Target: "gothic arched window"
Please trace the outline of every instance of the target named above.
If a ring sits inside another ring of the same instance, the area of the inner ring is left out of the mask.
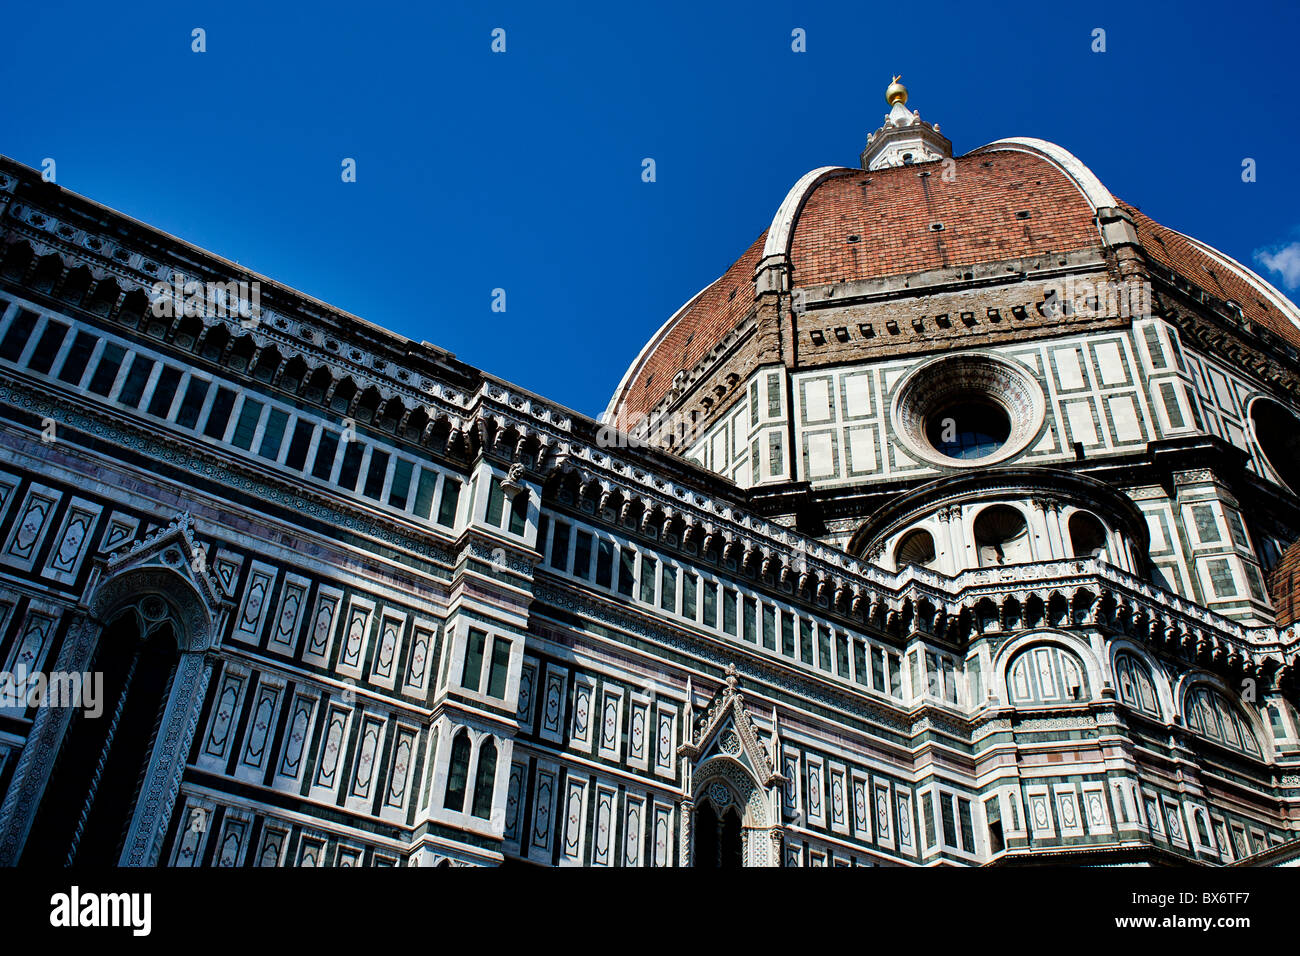
[[[1195,732],[1232,748],[1256,757],[1261,756],[1260,746],[1249,721],[1229,699],[1214,687],[1201,682],[1188,690],[1185,699],[1184,714],[1187,726]]]
[[[1131,708],[1158,719],[1161,715],[1158,701],[1150,674],[1145,664],[1129,651],[1121,651],[1115,658],[1114,667],[1116,684],[1120,700]]]
[[[486,819],[490,817],[493,800],[497,758],[495,743],[492,737],[487,737],[480,747],[474,789],[472,815]]]
[[[1007,689],[1009,702],[1014,705],[1068,703],[1090,699],[1084,665],[1077,655],[1057,645],[1039,644],[1020,652],[1011,660],[1007,673]]]
[[[145,598],[143,618],[130,611],[119,616],[101,633],[89,671],[103,676],[101,714],[94,720],[83,710],[74,710],[24,849],[23,861],[47,865],[118,865],[127,829],[131,823],[179,655],[176,633],[167,615],[165,604],[158,597]]]
[[[463,810],[466,789],[471,748],[468,732],[462,728],[455,736],[452,743],[449,763],[448,778],[444,803],[444,808],[459,812]]]
[[[719,813],[710,799],[706,798],[701,803],[695,814],[695,841],[694,866],[704,868],[738,868],[743,866],[743,847],[741,818],[734,804],[730,803]]]

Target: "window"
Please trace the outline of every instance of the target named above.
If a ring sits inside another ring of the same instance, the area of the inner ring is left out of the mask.
[[[922,828],[922,834],[925,848],[929,849],[935,846],[933,799],[930,793],[926,792],[922,796],[921,800],[922,808],[921,820]]]
[[[164,366],[156,382],[147,410],[149,414],[159,418],[168,418],[182,375],[181,369],[170,366]]]
[[[723,628],[724,632],[733,636],[737,635],[737,608],[738,596],[737,592],[731,589],[723,589]]]
[[[1056,645],[1036,645],[1018,653],[1008,666],[1007,679],[1009,701],[1013,704],[1069,703],[1089,699],[1085,670],[1082,661],[1072,652]]]
[[[697,612],[698,577],[694,574],[689,572],[684,572],[683,581],[682,615],[691,620],[696,620]]]
[[[463,811],[471,746],[467,732],[463,728],[454,738],[450,755],[447,787],[444,802],[444,808],[458,812]]]
[[[398,458],[395,463],[394,474],[387,503],[394,508],[404,510],[407,505],[414,463],[408,459]]]
[[[813,664],[814,660],[812,625],[807,619],[800,619],[799,623],[800,639],[799,643],[800,649],[800,658],[804,664]]]
[[[223,438],[233,407],[236,396],[235,391],[224,387],[218,387],[217,393],[212,403],[209,415],[203,430],[205,436],[219,440]]]
[[[290,443],[285,463],[288,468],[299,471],[303,468],[315,428],[314,424],[304,419],[297,419]]]
[[[794,620],[791,614],[787,612],[783,612],[781,621],[782,627],[782,652],[785,656],[793,658],[795,654],[794,627]]]
[[[485,518],[485,522],[492,527],[500,527],[502,519],[504,502],[504,493],[499,481],[494,475],[490,479]]]
[[[974,854],[976,850],[973,833],[973,828],[970,801],[964,798],[956,797],[962,844],[962,848],[968,853]]]
[[[438,473],[423,467],[419,474],[413,512],[415,516],[424,519],[430,516],[438,477]],[[350,490],[355,487],[356,477],[354,473],[351,484],[347,486]],[[345,455],[345,469],[347,466],[347,456]],[[359,469],[360,456],[356,461]]]
[[[952,799],[949,795],[940,793],[939,800],[942,819],[942,839],[945,844],[957,848],[958,840]]]
[[[487,635],[482,631],[475,629],[469,629],[461,678],[461,687],[478,693],[482,678],[482,668]]]
[[[1215,688],[1205,683],[1195,684],[1187,693],[1184,708],[1187,725],[1195,732],[1239,751],[1258,757],[1261,753],[1259,745],[1249,721],[1227,697]]]
[[[718,627],[717,590],[718,586],[716,582],[706,580],[703,585],[704,593],[703,605],[704,625],[711,628]]]
[[[493,737],[487,737],[480,746],[474,788],[474,795],[471,815],[485,819],[490,818],[493,800],[497,758],[495,743]]]
[[[239,414],[231,441],[234,446],[246,450],[250,449],[264,407],[262,403],[246,398]]]
[[[328,481],[332,472],[334,461],[337,453],[339,441],[339,434],[328,429],[322,428],[313,465],[311,471],[312,476],[323,481]]]
[[[855,640],[853,643],[853,653],[856,682],[865,685],[868,683],[868,671],[866,658],[865,647],[862,642]]]
[[[51,320],[47,323],[28,362],[28,368],[40,374],[48,374],[68,331],[68,326]]]
[[[89,383],[89,390],[94,393],[103,396],[109,395],[115,382],[126,353],[122,347],[112,343],[107,343]]]
[[[505,699],[510,656],[511,642],[499,637],[493,638],[487,695],[500,699]]]
[[[509,533],[516,535],[522,535],[526,533],[528,512],[530,501],[530,495],[526,488],[519,488],[511,500],[509,524]]]
[[[438,509],[437,523],[447,527],[454,527],[458,508],[461,483],[455,479],[447,478],[444,482]]]
[[[575,575],[589,580],[591,573],[591,561],[593,537],[589,532],[579,530],[576,535],[575,541],[573,571]]]
[[[270,460],[275,460],[278,456],[282,443],[288,419],[287,413],[278,409],[272,409],[269,415],[259,450],[259,455]]]
[[[740,600],[741,604],[742,634],[745,641],[755,644],[758,642],[757,631],[757,621],[758,605],[755,599],[741,595]]]
[[[567,571],[568,553],[571,527],[568,523],[556,520],[552,537],[550,557],[549,563],[552,567],[562,571]]]
[[[622,547],[620,553],[618,592],[627,598],[632,596],[635,582],[635,554],[630,548]]]
[[[1151,676],[1145,665],[1130,652],[1122,651],[1115,656],[1114,670],[1121,702],[1136,710],[1158,719],[1161,715]]]
[[[124,383],[117,397],[118,402],[132,408],[138,407],[144,392],[149,377],[156,363],[152,360],[136,353],[133,358]]]
[[[97,337],[84,332],[78,332],[58,375],[60,380],[75,386],[79,385],[94,349],[98,341]]]
[[[830,642],[831,638],[831,633],[829,628],[824,625],[818,625],[817,629],[818,637],[818,665],[822,670],[830,671],[832,667]]]
[[[201,379],[191,378],[187,386],[176,421],[177,425],[183,428],[192,429],[196,426],[210,388],[210,383]],[[95,383],[105,363],[102,358],[90,385],[91,390],[95,391]],[[110,349],[115,347],[111,344],[105,348],[105,357]],[[99,394],[108,394],[106,389]]]
[[[969,460],[989,457],[1004,446],[1011,434],[1011,423],[1006,410],[999,404],[983,397],[964,395],[958,400],[944,406],[930,416],[926,423],[926,436],[936,451],[949,458]]]
[[[1258,398],[1251,403],[1249,414],[1253,427],[1254,436],[1266,467],[1264,473],[1268,476],[1268,469],[1294,492],[1300,493],[1300,419],[1284,406],[1268,399]]]
[[[775,607],[765,603],[762,607],[762,642],[764,647],[770,650],[776,650],[776,614]]]
[[[338,476],[337,483],[341,488],[350,491],[355,491],[365,453],[366,447],[365,443],[353,440],[346,444]]]
[[[38,318],[36,314],[26,310],[21,310],[14,318],[0,343],[0,357],[7,361],[15,363],[19,360],[34,329]]]
[[[390,455],[386,452],[373,448],[363,491],[364,495],[376,501],[380,500],[382,495],[387,472]]]
[[[660,588],[660,606],[663,610],[675,613],[677,609],[676,604],[677,580],[677,568],[664,563],[662,570]]]
[[[655,559],[649,556],[643,556],[641,562],[640,599],[642,603],[655,604],[657,563]]]
[[[612,584],[613,547],[611,542],[601,538],[598,542],[596,561],[596,584],[601,587],[610,588]]]

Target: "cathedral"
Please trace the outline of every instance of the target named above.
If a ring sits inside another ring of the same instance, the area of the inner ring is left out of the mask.
[[[1251,269],[1114,197],[1078,156],[1039,138],[1006,138],[959,155],[895,78],[856,167],[820,166],[794,183],[753,245],[651,335],[596,421],[468,365],[434,344],[405,339],[44,180],[40,171],[0,158],[0,864],[11,866],[734,866],[1295,865],[1300,858],[1300,309]]]

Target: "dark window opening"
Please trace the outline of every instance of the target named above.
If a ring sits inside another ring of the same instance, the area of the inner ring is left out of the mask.
[[[179,426],[187,429],[195,427],[210,388],[210,383],[202,380],[192,378],[188,384],[176,421]],[[94,383],[92,379],[91,387],[94,391]]]
[[[97,337],[84,332],[78,332],[58,375],[59,380],[77,387],[83,377],[91,355],[98,341]]]
[[[927,421],[926,436],[932,446],[946,457],[964,460],[980,459],[993,454],[1004,445],[1010,435],[1011,425],[1006,410],[996,403],[981,398],[966,396],[945,406]]]
[[[48,321],[28,362],[28,368],[40,374],[48,373],[67,334],[68,327],[60,323]]]
[[[100,639],[89,671],[103,674],[103,712],[100,719],[89,719],[82,710],[74,711],[23,852],[22,863],[44,865],[116,866],[156,737],[178,655],[177,641],[169,623],[144,636],[133,614],[124,614],[106,628]]]
[[[102,353],[89,385],[89,391],[102,396],[107,396],[111,391],[126,353],[124,348],[109,342]]]

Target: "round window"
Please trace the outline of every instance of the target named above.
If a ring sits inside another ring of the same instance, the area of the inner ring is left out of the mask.
[[[896,434],[915,456],[933,464],[951,467],[981,467],[1001,462],[1025,450],[1041,431],[1045,413],[1045,399],[1041,388],[1024,367],[985,353],[968,353],[935,359],[916,368],[900,383],[893,396],[893,415]]]
[[[1008,414],[1002,406],[979,395],[971,395],[962,400],[952,401],[930,416],[926,426],[926,435],[932,447],[941,454],[949,458],[970,460],[986,458],[998,451],[1006,442],[1012,430]]]
[[[1250,414],[1256,439],[1267,464],[1278,478],[1295,492],[1300,494],[1300,418],[1278,403],[1268,399],[1258,398],[1250,405]]]

